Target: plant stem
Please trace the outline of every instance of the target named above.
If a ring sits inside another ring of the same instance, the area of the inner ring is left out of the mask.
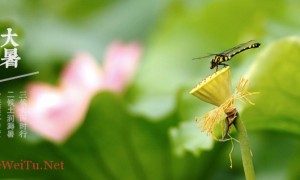
[[[234,123],[235,127],[237,130],[240,143],[241,154],[242,158],[243,164],[246,180],[255,180],[255,173],[253,164],[252,159],[252,154],[249,145],[247,132],[243,122],[240,117],[240,115],[238,115]]]

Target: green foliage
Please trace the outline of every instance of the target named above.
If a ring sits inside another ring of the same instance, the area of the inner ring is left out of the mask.
[[[60,171],[54,170],[50,171],[32,170],[1,170],[2,177],[38,177],[49,178],[54,177],[64,179],[64,178],[81,179],[167,179],[171,179],[194,178],[198,177],[197,169],[193,165],[205,163],[196,157],[188,155],[184,158],[179,158],[171,153],[171,145],[167,131],[174,122],[164,123],[155,123],[143,118],[129,114],[126,110],[124,103],[120,98],[108,93],[101,93],[95,97],[87,114],[86,120],[80,129],[64,144],[60,145],[56,145],[46,142],[41,142],[32,144],[19,139],[17,140],[13,139],[13,143],[4,142],[7,146],[1,150],[0,160],[11,160],[18,162],[21,160],[30,160],[42,164],[44,160],[52,160],[56,162],[64,161],[65,169]],[[21,149],[21,151],[13,151],[16,149]],[[110,113],[112,109],[115,113]]]
[[[299,83],[300,77],[300,73],[299,75],[300,68],[298,64],[300,57],[300,37],[292,37],[283,39],[270,45],[263,50],[253,63],[248,73],[252,84],[251,88],[261,93],[254,100],[256,105],[248,108],[244,110],[243,115],[247,121],[247,127],[255,130],[262,129],[269,129],[294,133],[300,136],[300,121],[299,117],[300,113],[299,111],[300,107],[300,95],[299,97],[300,87]]]

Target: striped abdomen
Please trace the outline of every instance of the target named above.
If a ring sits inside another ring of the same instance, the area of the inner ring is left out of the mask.
[[[234,56],[246,50],[254,48],[258,48],[260,45],[260,43],[255,43],[249,46],[239,50],[229,55],[228,56],[229,59],[227,59],[227,61],[232,58]]]

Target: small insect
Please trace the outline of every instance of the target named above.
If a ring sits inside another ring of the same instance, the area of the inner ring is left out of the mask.
[[[258,43],[252,40],[249,41],[238,45],[232,48],[226,50],[220,53],[212,54],[211,52],[209,55],[201,57],[195,58],[192,60],[201,59],[205,59],[211,57],[212,57],[211,61],[211,65],[210,69],[214,69],[216,66],[216,72],[218,69],[218,65],[229,66],[223,62],[225,62],[228,61],[236,55],[246,50],[254,48],[258,48],[260,45],[260,43]]]

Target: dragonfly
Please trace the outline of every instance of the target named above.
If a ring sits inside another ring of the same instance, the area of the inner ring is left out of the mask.
[[[261,44],[252,40],[249,41],[241,44],[240,44],[232,48],[226,50],[220,53],[209,53],[209,55],[201,57],[193,58],[193,60],[202,59],[206,59],[211,57],[211,65],[210,69],[212,69],[216,68],[216,71],[218,71],[218,67],[219,65],[228,66],[225,62],[230,60],[231,59],[236,55],[244,51],[249,49],[258,48]]]

